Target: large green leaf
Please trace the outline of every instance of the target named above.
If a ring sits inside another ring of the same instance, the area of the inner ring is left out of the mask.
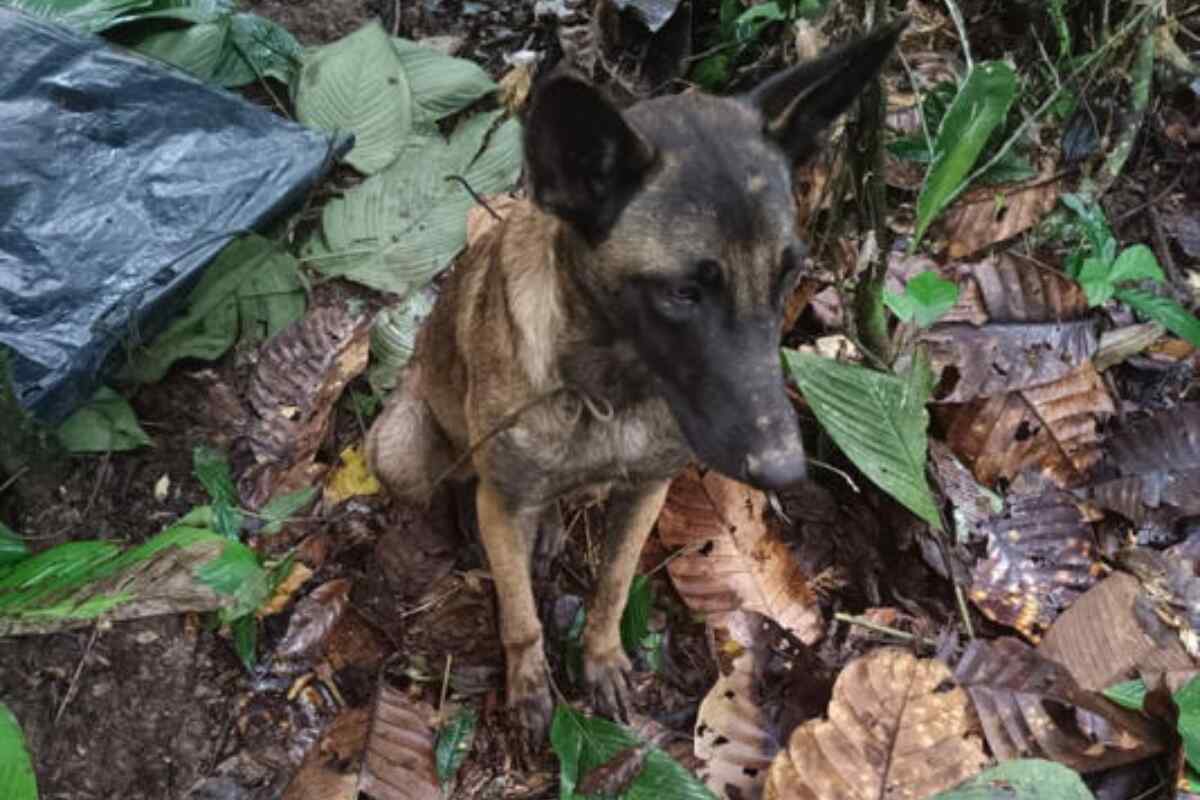
[[[60,23],[85,32],[95,33],[134,17],[137,11],[151,6],[151,0],[0,0],[0,6],[13,8]]]
[[[1143,290],[1131,288],[1118,288],[1115,293],[1117,299],[1125,303],[1147,318],[1161,323],[1170,331],[1195,346],[1200,348],[1200,320],[1172,299],[1157,296]]]
[[[109,387],[102,386],[90,401],[75,411],[57,430],[57,438],[64,448],[74,453],[118,452],[151,445],[151,440],[138,423],[135,413],[126,400]]]
[[[964,182],[994,131],[1001,126],[1016,95],[1017,77],[1012,67],[1005,62],[989,61],[976,64],[968,75],[942,121],[934,142],[933,161],[917,201],[917,221],[912,247],[917,246],[931,222],[966,188]]]
[[[1192,678],[1187,684],[1174,694],[1174,699],[1179,711],[1177,729],[1181,736],[1187,761],[1193,768],[1200,769],[1200,679]]]
[[[120,377],[137,382],[153,382],[161,379],[173,363],[184,358],[215,360],[225,353],[241,336],[244,341],[253,342],[273,335],[303,314],[305,299],[296,259],[269,240],[255,234],[236,239],[207,267],[203,277],[187,300],[187,310],[145,349],[134,351]]]
[[[339,40],[306,53],[296,90],[295,103],[297,115],[301,122],[324,130],[353,132],[355,139],[354,147],[346,157],[347,162],[365,174],[370,175],[380,171],[394,161],[401,151],[412,130],[413,113],[411,92],[405,69],[390,38],[376,21]]]
[[[885,289],[883,295],[885,303],[903,322],[914,321],[921,328],[929,327],[951,309],[957,301],[959,293],[958,284],[944,279],[934,271],[926,271],[908,280],[904,294],[897,294]]]
[[[20,724],[5,704],[0,703],[0,796],[8,800],[37,800],[38,796],[35,773]]]
[[[268,76],[290,85],[298,71],[303,52],[301,46],[286,29],[271,21],[253,14],[233,13],[231,3],[211,0],[183,0],[179,2],[157,3],[154,11],[138,16],[139,21],[167,19],[194,23],[186,27],[156,29],[141,37],[133,47],[141,53],[175,65],[207,81],[228,87],[240,86]]]
[[[596,717],[586,717],[565,705],[556,707],[550,734],[551,744],[560,762],[560,799],[567,800],[583,797],[574,791],[580,779],[592,770],[604,764],[622,751],[643,744],[634,734],[616,723]],[[652,748],[647,752],[642,769],[622,796],[623,800],[715,800],[714,796],[700,780],[660,749]]]
[[[502,112],[475,115],[463,123],[447,143],[436,137],[418,137],[389,168],[327,204],[323,214],[323,236],[311,242],[305,254],[322,274],[343,276],[376,289],[404,295],[424,284],[451,261],[466,242],[466,215],[475,201],[457,180],[446,180],[451,175],[462,175],[475,192],[486,195],[508,189],[515,183],[521,166],[521,137],[518,122],[509,119],[487,135]]]
[[[953,789],[938,794],[931,800],[1093,800],[1093,796],[1078,774],[1063,765],[1051,761],[1039,759],[1007,760],[979,774]]]
[[[409,81],[412,96],[414,125],[428,132],[437,121],[460,111],[484,95],[495,90],[496,85],[482,68],[472,61],[450,56],[406,39],[396,38],[392,41]]]
[[[915,514],[940,531],[942,526],[937,506],[926,478],[926,465],[928,414],[925,408],[931,389],[928,367],[923,359],[916,359],[911,373],[906,379],[806,353],[785,349],[784,355],[790,371],[821,424],[849,459],[869,478]]]

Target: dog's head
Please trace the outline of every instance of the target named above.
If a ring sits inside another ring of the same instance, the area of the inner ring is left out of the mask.
[[[573,238],[571,275],[619,336],[627,337],[656,378],[690,446],[702,460],[722,472],[762,488],[782,488],[804,478],[805,458],[795,414],[786,395],[778,344],[784,304],[801,273],[807,251],[796,235],[791,180],[793,168],[818,148],[821,131],[847,107],[886,60],[904,24],[889,25],[818,60],[790,68],[743,96],[724,98],[697,93],[660,97],[619,112],[586,82],[564,73],[550,77],[537,89],[526,129],[527,176],[535,203],[566,221]]]

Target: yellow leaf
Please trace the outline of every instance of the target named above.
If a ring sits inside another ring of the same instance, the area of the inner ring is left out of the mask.
[[[341,452],[341,463],[332,473],[324,488],[324,499],[327,504],[336,504],[355,496],[377,494],[381,489],[380,485],[368,468],[360,446],[351,446]]]

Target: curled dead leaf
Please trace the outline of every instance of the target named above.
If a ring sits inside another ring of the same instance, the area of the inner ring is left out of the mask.
[[[690,608],[709,613],[745,609],[768,616],[805,643],[813,643],[823,636],[824,624],[817,600],[784,538],[766,519],[766,499],[763,493],[711,471],[703,475],[693,467],[674,480],[658,522],[659,537],[667,547],[686,548],[686,552],[671,560],[668,569],[674,584]]]
[[[949,244],[948,255],[951,259],[966,258],[990,245],[1010,239],[1034,226],[1056,206],[1059,194],[1059,181],[1051,175],[1039,177],[1027,183],[1002,187],[985,187],[968,192],[954,203],[942,217],[943,234]]]
[[[436,734],[433,724],[436,712],[428,704],[410,699],[402,693],[381,685],[372,716],[366,756],[361,774],[360,789],[378,800],[441,800],[442,795],[438,780],[434,753]]]
[[[880,648],[848,664],[836,681],[826,720],[812,720],[795,729],[785,750],[777,754],[771,766],[764,792],[766,800],[829,798],[844,800],[889,797],[927,797],[951,787],[979,771],[988,761],[976,732],[965,691],[950,685],[950,671],[940,660],[920,659],[901,649]]]

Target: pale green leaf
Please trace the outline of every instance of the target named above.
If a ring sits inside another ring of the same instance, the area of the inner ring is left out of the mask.
[[[205,81],[212,81],[223,55],[230,33],[229,17],[225,17],[214,21],[191,24],[186,27],[165,29],[149,34],[136,43],[133,49],[144,55],[176,66]]]
[[[1200,678],[1193,678],[1173,696],[1179,712],[1177,723],[1177,729],[1182,739],[1184,751],[1187,761],[1193,768],[1200,769]]]
[[[913,372],[907,381],[891,375],[784,348],[783,354],[790,371],[823,427],[851,461],[869,478],[915,514],[939,531],[942,527],[937,506],[926,479],[926,462],[928,415],[925,407],[931,388],[927,367],[921,358],[914,362]]]
[[[1040,800],[1093,800],[1093,796],[1079,775],[1063,765],[1050,761],[1038,759],[1020,759],[1004,761],[992,768],[980,773],[954,789],[937,794],[932,800]]]
[[[1109,277],[1110,283],[1117,284],[1122,282],[1148,279],[1158,283],[1165,282],[1165,276],[1152,250],[1144,244],[1137,244],[1124,249],[1113,264]]]
[[[1016,94],[1017,76],[1011,65],[998,61],[978,62],[968,75],[942,121],[933,146],[933,161],[917,201],[917,221],[912,247],[916,246],[933,220],[966,188],[964,183],[994,131],[1003,124]]]
[[[387,167],[399,155],[412,129],[413,113],[411,92],[405,71],[391,40],[378,22],[372,22],[336,42],[307,52],[304,57],[295,99],[297,118],[305,124],[328,131],[352,132],[356,138],[354,146],[345,160],[364,174],[371,175]]]
[[[37,800],[38,796],[35,774],[33,768],[31,756],[26,746],[24,735],[18,721],[6,705],[0,702],[0,796],[8,800]]]
[[[125,399],[109,387],[104,386],[99,389],[90,401],[78,409],[60,425],[57,431],[57,438],[64,448],[74,453],[118,452],[151,445],[152,441],[140,426],[133,410]]]
[[[496,90],[496,85],[479,65],[471,61],[451,56],[402,38],[394,38],[392,41],[409,81],[413,104],[414,125],[428,132],[437,121],[460,111],[484,95]]]
[[[85,32],[96,33],[134,17],[137,11],[151,6],[151,0],[0,0],[0,7],[14,8]]]
[[[1148,319],[1159,322],[1170,331],[1195,346],[1200,348],[1200,320],[1172,299],[1157,296],[1143,290],[1131,288],[1117,288],[1116,293],[1117,299],[1123,302]]]
[[[251,341],[272,335],[302,315],[305,307],[305,297],[296,260],[276,244],[258,235],[247,235],[232,241],[205,270],[204,275],[186,300],[186,311],[147,347],[133,352],[121,375],[123,379],[138,382],[153,382],[161,379],[176,361],[186,358],[215,360],[225,353],[240,336]]]
[[[1105,697],[1126,708],[1137,711],[1142,709],[1147,691],[1145,683],[1140,679],[1134,679],[1110,686],[1102,692]]]
[[[463,707],[439,731],[435,749],[435,760],[439,784],[444,788],[452,780],[471,749],[478,720],[478,713],[473,707]]]
[[[574,791],[581,778],[597,767],[603,765],[623,750],[643,744],[634,734],[616,723],[596,717],[587,717],[565,705],[560,705],[556,708],[551,727],[550,742],[560,762],[560,799],[567,800],[582,798]],[[659,748],[652,748],[647,752],[642,769],[622,796],[623,800],[715,800],[715,796],[700,780]]]
[[[1076,279],[1084,290],[1090,307],[1098,307],[1112,297],[1114,289],[1113,282],[1111,278],[1111,262],[1106,262],[1097,256],[1089,256],[1084,259],[1077,273]]]
[[[260,509],[259,513],[264,523],[261,533],[268,534],[278,533],[288,518],[307,505],[315,495],[317,490],[311,486],[273,498]]]
[[[460,174],[477,193],[485,195],[509,189],[516,181],[521,165],[521,140],[519,124],[509,119],[487,135],[502,112],[476,115],[462,124],[447,143],[436,137],[419,137],[389,168],[327,204],[323,213],[323,237],[311,243],[306,253],[316,269],[329,276],[339,275],[379,290],[405,295],[429,281],[434,275],[448,265],[466,242],[466,216],[474,201],[461,184],[446,177]],[[486,137],[487,147],[480,153]]]
[[[902,321],[915,321],[918,326],[924,328],[933,324],[952,308],[957,301],[959,293],[958,284],[944,279],[934,271],[926,271],[908,280],[904,295],[899,295],[884,289],[884,301]]]

